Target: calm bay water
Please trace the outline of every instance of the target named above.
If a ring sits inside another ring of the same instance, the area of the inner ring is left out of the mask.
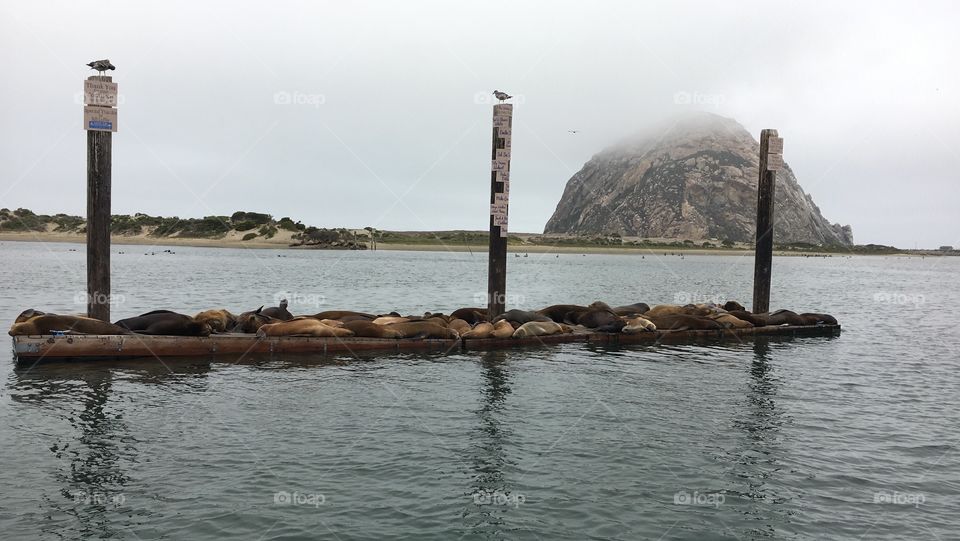
[[[953,258],[776,258],[771,306],[833,313],[845,328],[841,337],[754,341],[708,346],[557,347],[448,355],[382,354],[363,356],[122,361],[14,367],[10,353],[0,365],[0,535],[7,539],[385,539],[953,539],[958,529],[960,474],[960,380],[957,361],[960,260]],[[338,309],[418,313],[478,304],[486,285],[485,253],[340,252],[115,246],[113,260],[116,319],[163,307],[189,313],[209,308],[252,309],[286,295],[295,314]],[[752,258],[735,256],[533,255],[508,260],[508,305],[530,309],[561,302],[659,303],[751,298]],[[9,322],[25,307],[72,314],[83,310],[84,254],[80,245],[0,242],[0,315]]]

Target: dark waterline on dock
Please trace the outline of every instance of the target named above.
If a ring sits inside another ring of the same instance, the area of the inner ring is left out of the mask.
[[[834,313],[844,326],[843,336],[703,345],[608,347],[574,344],[527,350],[277,359],[246,359],[240,363],[198,360],[14,367],[10,355],[0,366],[0,444],[6,461],[0,495],[0,529],[7,538],[249,538],[584,539],[949,538],[954,534],[960,462],[956,453],[958,389],[956,354],[957,259],[851,258],[775,258],[771,306]],[[474,305],[486,288],[486,257],[467,253],[361,252],[303,252],[175,247],[176,254],[127,246],[113,248],[115,319],[161,307],[188,312],[209,308],[250,309],[286,294],[295,313],[337,308],[414,312]],[[575,258],[533,254],[508,261],[508,306],[536,307],[559,302],[708,302],[716,295],[747,302],[751,294],[752,257],[694,256],[675,258],[592,255]],[[68,313],[83,311],[74,299],[84,291],[83,255],[73,245],[0,243],[0,312],[8,321],[28,306]]]

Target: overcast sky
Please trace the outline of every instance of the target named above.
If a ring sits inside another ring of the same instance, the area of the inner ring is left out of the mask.
[[[756,138],[762,128],[776,128],[785,139],[785,158],[829,221],[852,225],[856,242],[928,247],[960,243],[960,31],[960,7],[954,2],[765,2],[194,2],[3,2],[0,8],[0,58],[5,74],[1,87],[0,206],[82,214],[85,208],[85,146],[80,93],[90,59],[110,58],[122,100],[113,148],[113,212],[194,216],[253,210],[299,219],[310,225],[401,229],[486,229],[488,216],[491,92],[498,88],[516,95],[510,211],[511,231],[540,232],[555,208],[567,180],[600,149],[669,115],[700,108],[739,120]],[[676,103],[679,92],[689,93],[694,104]]]

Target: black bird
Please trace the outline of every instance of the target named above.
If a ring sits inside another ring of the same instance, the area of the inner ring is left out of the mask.
[[[568,130],[569,133],[574,134],[578,133],[580,131],[578,130]]]
[[[493,95],[501,102],[514,97],[504,92],[498,91],[500,90],[494,90]]]
[[[107,59],[93,61],[85,65],[97,71],[102,75],[105,71],[110,70],[115,70],[115,66]]]

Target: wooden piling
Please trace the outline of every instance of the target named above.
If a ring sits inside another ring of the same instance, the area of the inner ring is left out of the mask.
[[[488,277],[487,308],[490,319],[506,311],[506,271],[507,249],[507,203],[509,195],[509,178],[512,131],[512,104],[496,104],[493,109],[494,116],[492,136],[490,207],[488,262]]]
[[[109,131],[87,130],[87,224],[86,228],[87,242],[87,313],[89,317],[110,322],[110,254],[112,133]],[[108,76],[92,76],[90,80],[111,82],[112,78]]]
[[[775,129],[764,129],[761,133],[760,141],[759,170],[756,230],[754,288],[752,309],[754,313],[764,313],[769,311],[775,217],[774,212],[774,204],[776,172],[782,164],[782,140]]]

